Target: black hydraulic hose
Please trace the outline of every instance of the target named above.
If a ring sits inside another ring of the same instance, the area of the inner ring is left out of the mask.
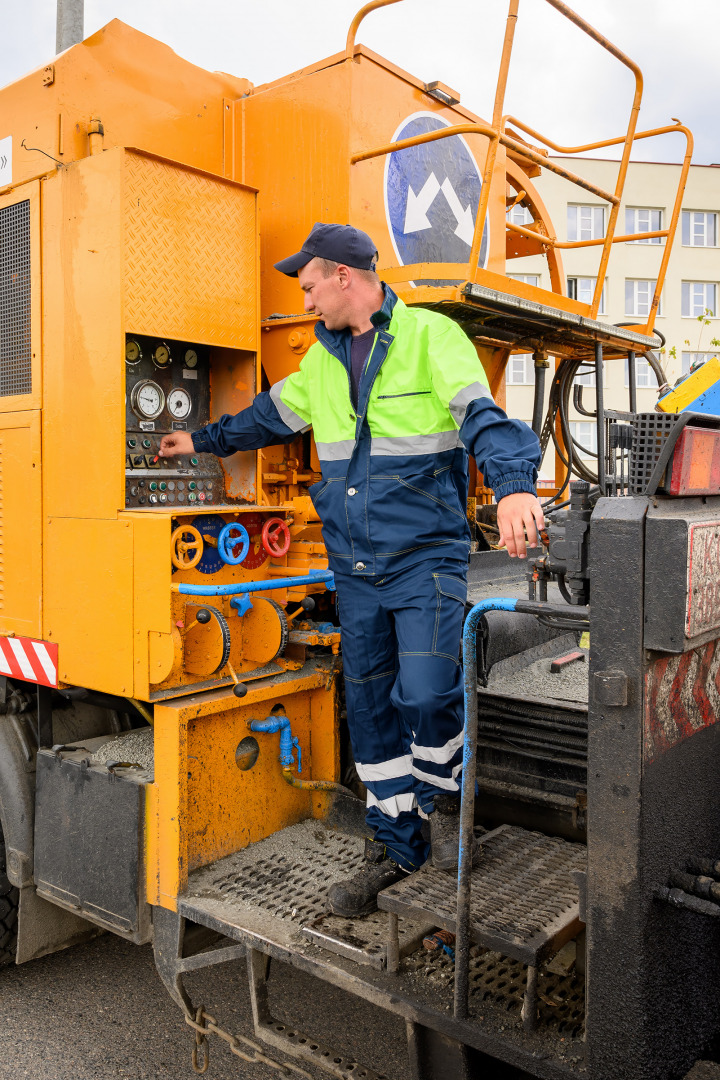
[[[568,604],[572,604],[573,601],[570,592],[567,587],[565,580],[564,575],[558,573],[557,580],[557,584],[560,592],[564,599]]]
[[[532,429],[539,438],[541,436],[543,423],[544,391],[545,383],[545,375],[546,369],[545,364],[536,363],[534,370],[535,378],[532,423]]]

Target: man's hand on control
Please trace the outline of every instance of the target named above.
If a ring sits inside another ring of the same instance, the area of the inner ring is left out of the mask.
[[[500,547],[506,547],[510,557],[526,558],[526,534],[528,547],[538,547],[538,531],[544,527],[544,518],[540,502],[535,495],[525,492],[520,492],[504,496],[498,503],[497,520],[500,536]]]
[[[186,431],[176,431],[162,437],[159,449],[159,457],[171,457],[183,454],[193,454],[194,448],[192,437],[190,433]]]

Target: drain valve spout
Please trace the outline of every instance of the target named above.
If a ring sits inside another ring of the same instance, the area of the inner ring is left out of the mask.
[[[288,717],[283,715],[272,715],[262,720],[254,719],[249,722],[250,730],[272,734],[280,732],[280,760],[283,779],[292,786],[305,790],[316,790],[340,793],[356,799],[357,797],[351,790],[335,782],[318,780],[301,780],[291,772],[294,762],[294,747],[298,752],[298,773],[301,772],[301,761],[302,753],[298,738],[292,735],[291,723]]]

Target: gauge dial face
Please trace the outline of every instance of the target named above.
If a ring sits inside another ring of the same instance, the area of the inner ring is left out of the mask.
[[[185,353],[184,360],[185,365],[189,368],[195,368],[198,362],[198,358],[196,350],[192,349],[188,349]]]
[[[178,420],[183,420],[190,414],[192,407],[191,397],[187,391],[181,388],[174,388],[168,395],[167,402],[168,408],[172,416]]]
[[[128,364],[137,364],[142,358],[142,352],[140,346],[137,341],[130,339],[126,343],[125,357]]]
[[[163,343],[159,343],[156,347],[153,354],[153,359],[156,365],[160,367],[165,367],[170,361],[171,357],[170,350],[167,344]]]
[[[143,380],[134,386],[131,396],[131,405],[135,413],[143,419],[155,419],[163,410],[165,403],[165,396],[160,386],[150,380]]]

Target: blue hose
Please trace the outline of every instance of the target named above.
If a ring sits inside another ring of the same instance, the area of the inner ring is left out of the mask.
[[[325,584],[327,589],[331,591],[335,589],[334,577],[332,571],[326,570],[310,570],[306,576],[278,578],[272,580],[250,581],[226,585],[203,585],[181,584],[173,586],[173,590],[185,595],[204,596],[219,596],[243,594],[281,589],[310,584]]]

